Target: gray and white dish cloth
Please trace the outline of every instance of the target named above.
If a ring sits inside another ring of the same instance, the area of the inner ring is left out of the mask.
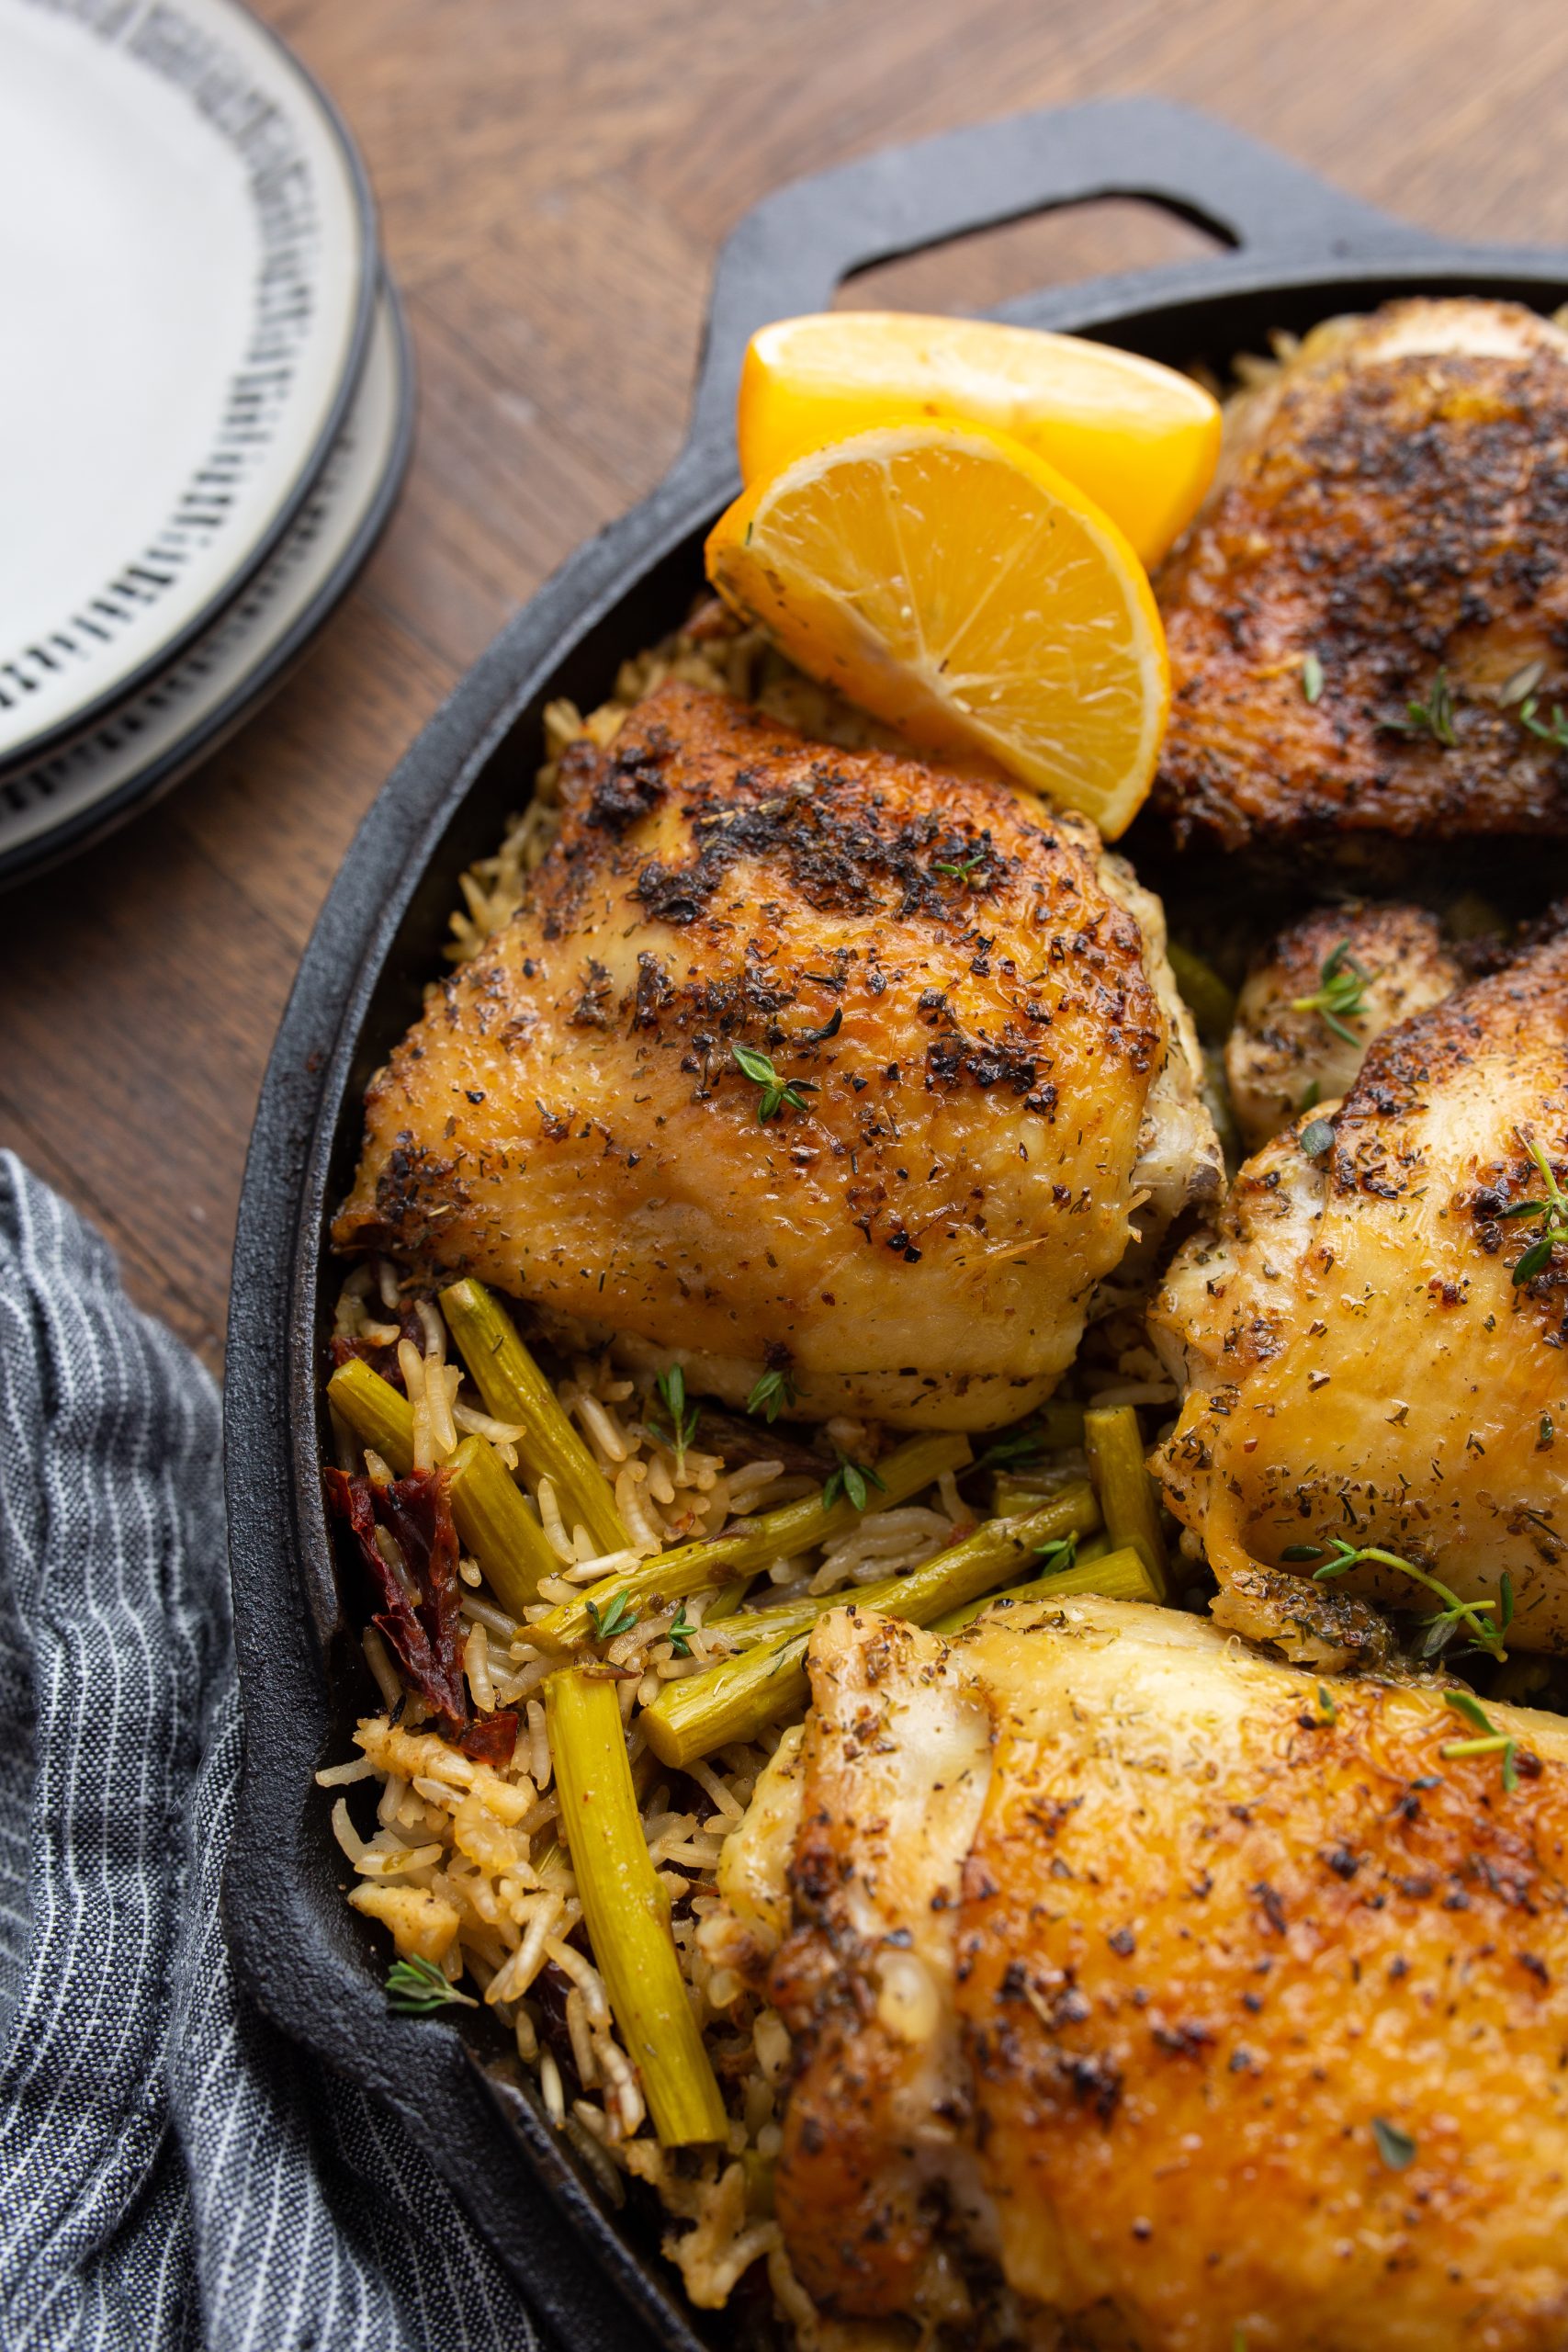
[[[128,1303],[106,1244],[10,1153],[0,1153],[0,2344],[27,2352],[535,2352],[537,2339],[520,2298],[410,2135],[360,2091],[324,2074],[261,2018],[235,1979],[220,1926],[219,1889],[232,1822],[241,1745],[227,1592],[217,1387],[183,1345]]]

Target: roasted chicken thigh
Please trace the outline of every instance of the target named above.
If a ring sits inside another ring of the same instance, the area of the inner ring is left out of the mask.
[[[1172,666],[1173,703],[1155,793],[1180,841],[1286,852],[1325,843],[1354,855],[1379,840],[1568,832],[1568,752],[1523,722],[1529,689],[1547,714],[1568,677],[1568,334],[1518,305],[1469,300],[1408,300],[1316,327],[1275,378],[1231,404],[1224,457],[1208,506],[1158,584]]]
[[[1437,1688],[1347,1679],[1328,1688],[1179,1613],[1090,1599],[1003,1605],[951,1643],[868,1612],[833,1611],[810,1646],[813,1705],[800,1747],[784,1748],[720,1865],[730,1908],[704,1930],[714,1950],[768,1990],[792,2032],[795,2067],[775,2202],[794,2268],[827,2314],[951,2324],[969,2343],[1164,2352],[1558,2352],[1568,2331],[1568,2093],[1560,1989],[1568,1962],[1568,1729],[1556,1718],[1496,1705],[1492,1718],[1517,1744],[1517,1786],[1506,1790],[1497,1756],[1444,1757],[1460,1722]]]
[[[1377,1038],[1344,1102],[1310,1113],[1243,1168],[1214,1226],[1182,1247],[1151,1318],[1153,1334],[1187,1392],[1175,1430],[1156,1458],[1168,1499],[1224,1582],[1251,1566],[1328,1561],[1330,1539],[1384,1548],[1433,1572],[1463,1598],[1498,1600],[1505,1570],[1517,1606],[1508,1642],[1530,1649],[1568,1647],[1568,1250],[1552,1196],[1568,1177],[1568,938],[1548,941]],[[1425,1598],[1399,1570],[1363,1563],[1342,1588],[1405,1609]],[[1309,1122],[1331,1127],[1332,1141],[1310,1158],[1302,1141]]]
[[[369,1091],[363,1163],[334,1232],[342,1247],[378,1247],[438,1273],[472,1272],[638,1362],[681,1361],[694,1385],[740,1403],[766,1368],[787,1372],[803,1415],[862,1411],[893,1423],[984,1428],[1011,1419],[1046,1394],[1071,1361],[1097,1286],[1192,1193],[1217,1188],[1219,1151],[1196,1089],[1197,1046],[1168,973],[1160,908],[1083,820],[1047,814],[1000,782],[877,752],[834,750],[718,695],[669,684],[637,707],[608,752],[580,745],[563,765],[563,825],[522,911],[441,989]]]
[[[1225,1074],[1238,1127],[1248,1148],[1257,1148],[1279,1132],[1298,1112],[1347,1092],[1374,1036],[1450,993],[1462,980],[1461,966],[1443,943],[1437,916],[1414,905],[1381,904],[1322,909],[1290,925],[1254,965],[1243,987],[1225,1046]]]

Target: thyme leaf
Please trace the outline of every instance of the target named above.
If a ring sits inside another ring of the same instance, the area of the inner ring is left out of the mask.
[[[395,1961],[389,1970],[386,1984],[389,2005],[399,2015],[429,2016],[450,2005],[479,2007],[475,1998],[454,1986],[436,1965],[422,1956]]]
[[[1339,942],[1320,967],[1319,988],[1314,993],[1292,1001],[1292,1010],[1318,1013],[1331,1032],[1356,1048],[1364,1043],[1347,1024],[1350,1019],[1365,1015],[1365,988],[1373,977],[1351,954],[1348,937]]]
[[[1334,1129],[1327,1120],[1319,1119],[1312,1121],[1302,1132],[1299,1138],[1301,1148],[1308,1158],[1315,1159],[1330,1148],[1334,1139]]]
[[[822,1491],[822,1508],[826,1512],[841,1497],[847,1498],[855,1510],[863,1511],[867,1503],[869,1487],[885,1490],[885,1483],[871,1465],[860,1464],[840,1453],[837,1468],[830,1475]]]
[[[1043,1432],[1037,1430],[1026,1430],[1012,1432],[998,1440],[980,1455],[972,1466],[976,1472],[987,1467],[1015,1468],[1032,1462],[1043,1460],[1045,1453]]]
[[[1398,2126],[1382,2117],[1374,2117],[1371,2127],[1381,2160],[1392,2171],[1404,2171],[1415,2161],[1417,2154],[1417,2143],[1414,2137]]]
[[[629,1595],[624,1590],[602,1609],[591,1600],[586,1600],[585,1607],[596,1640],[604,1641],[633,1628],[638,1621],[638,1611],[628,1607]]]
[[[1301,683],[1303,698],[1310,705],[1316,705],[1321,695],[1324,684],[1324,673],[1321,662],[1315,652],[1309,650],[1303,658],[1301,672]]]
[[[761,1413],[770,1424],[775,1421],[781,1410],[796,1402],[797,1391],[790,1373],[783,1368],[765,1371],[756,1384],[748,1398],[745,1410],[750,1415]]]
[[[758,1108],[758,1123],[764,1123],[776,1115],[782,1104],[803,1111],[809,1109],[805,1094],[817,1090],[815,1082],[804,1080],[790,1081],[781,1079],[770,1056],[756,1048],[732,1043],[731,1055],[744,1075],[762,1090]]]
[[[1517,711],[1518,721],[1532,734],[1560,750],[1568,750],[1568,719],[1561,705],[1553,704],[1550,724],[1540,718],[1537,697],[1532,694],[1525,698]]]
[[[668,1635],[674,1656],[683,1658],[691,1656],[690,1636],[698,1628],[687,1618],[684,1600],[668,1631]]]
[[[1568,1237],[1568,1199],[1558,1185],[1549,1159],[1533,1137],[1516,1128],[1515,1135],[1542,1176],[1547,1196],[1543,1201],[1525,1200],[1512,1204],[1499,1212],[1500,1220],[1526,1217],[1540,1221],[1540,1231],[1521,1255],[1512,1270],[1512,1284],[1517,1289],[1545,1270],[1551,1261],[1557,1240]]]
[[[1440,1758],[1445,1760],[1498,1753],[1502,1760],[1502,1780],[1505,1792],[1511,1794],[1517,1789],[1517,1742],[1512,1736],[1498,1730],[1472,1692],[1450,1689],[1443,1691],[1444,1700],[1479,1731],[1481,1736],[1444,1743],[1439,1751]]]
[[[977,845],[963,859],[955,861],[936,861],[934,871],[966,882],[976,869],[986,862],[990,853],[990,839],[987,831]]]
[[[1040,1572],[1043,1577],[1058,1573],[1074,1566],[1079,1539],[1075,1532],[1063,1539],[1053,1539],[1034,1547],[1041,1563]]]
[[[675,1454],[678,1476],[683,1469],[686,1451],[694,1439],[699,1408],[687,1403],[682,1367],[676,1363],[656,1377],[655,1386],[664,1407],[665,1427],[659,1434],[668,1435]]]
[[[1501,1663],[1505,1660],[1504,1632],[1512,1613],[1513,1595],[1510,1582],[1503,1600],[1507,1615],[1500,1625],[1490,1621],[1499,1603],[1492,1600],[1463,1601],[1445,1584],[1419,1566],[1379,1546],[1353,1546],[1336,1533],[1324,1544],[1307,1543],[1284,1547],[1280,1555],[1282,1562],[1321,1562],[1314,1571],[1314,1581],[1332,1581],[1364,1562],[1391,1567],[1416,1580],[1446,1605],[1427,1620],[1420,1654],[1430,1657],[1445,1647],[1461,1624],[1469,1634],[1469,1647],[1484,1651]]]
[[[1455,748],[1458,741],[1454,724],[1454,704],[1444,669],[1439,668],[1427,701],[1424,703],[1413,698],[1406,702],[1406,719],[1385,722],[1392,729],[1409,735],[1427,731],[1442,748]]]

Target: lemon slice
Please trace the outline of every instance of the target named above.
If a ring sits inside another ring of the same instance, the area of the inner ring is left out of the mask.
[[[1122,832],[1148,792],[1168,704],[1168,673],[1161,624],[1144,569],[1117,526],[1051,466],[1009,437],[979,428],[928,424],[885,427],[818,449],[751,485],[718,521],[705,546],[709,579],[732,608],[761,625],[800,667],[921,744],[947,752],[980,750],[1036,792],[1092,816],[1109,839]]]
[[[978,321],[897,313],[811,314],[774,322],[751,338],[743,366],[737,419],[741,467],[748,483],[833,440],[878,425],[928,420],[979,424],[1008,433],[1059,469],[1118,523],[1144,563],[1152,569],[1191,519],[1213,476],[1220,449],[1221,416],[1217,403],[1193,381],[1153,361],[1080,338]]]

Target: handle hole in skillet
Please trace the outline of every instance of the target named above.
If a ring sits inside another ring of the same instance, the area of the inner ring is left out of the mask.
[[[1199,260],[1229,249],[1227,242],[1153,202],[1139,198],[1097,198],[959,236],[934,247],[865,268],[845,279],[834,299],[835,309],[907,311],[963,315],[983,312],[1046,287],[1081,282],[1097,277]]]

